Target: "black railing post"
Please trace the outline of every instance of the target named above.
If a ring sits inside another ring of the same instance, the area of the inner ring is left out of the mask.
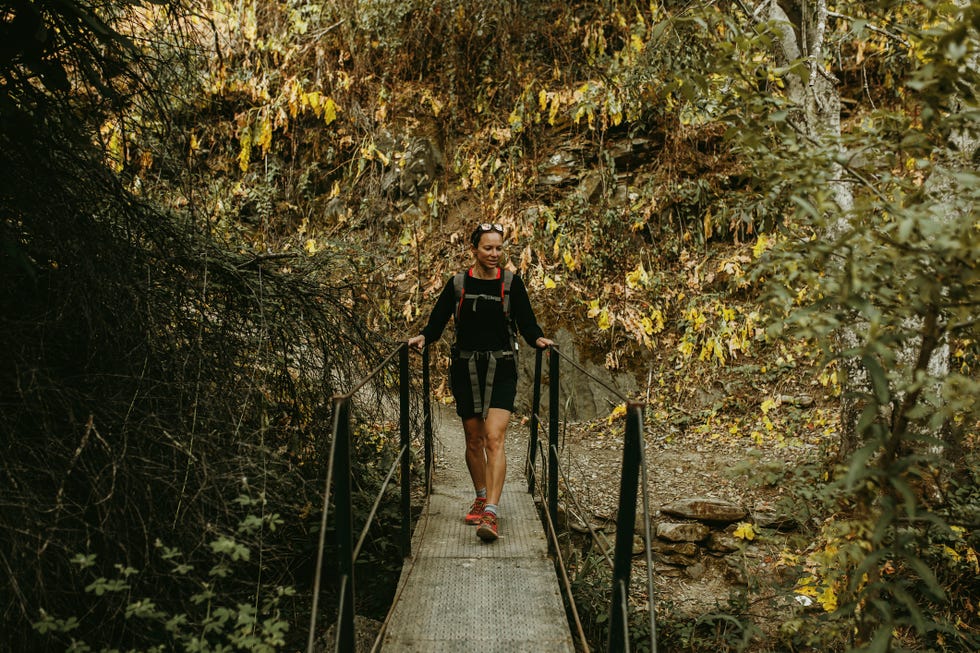
[[[433,454],[433,440],[432,419],[430,397],[431,393],[430,380],[430,351],[428,345],[423,348],[422,357],[422,395],[423,417],[424,457],[426,495],[431,494],[432,482]]]
[[[399,358],[400,417],[401,482],[401,552],[403,557],[411,556],[411,518],[410,417],[409,358],[409,348],[407,343],[402,343]]]
[[[536,348],[535,355],[535,370],[534,374],[532,408],[530,427],[529,445],[525,472],[528,480],[528,492],[533,494],[535,487],[535,463],[537,448],[539,424],[539,415],[541,399],[541,384],[543,353],[544,349]]]
[[[558,455],[557,451],[559,435],[559,407],[560,403],[559,394],[559,360],[558,345],[552,345],[550,353],[549,388],[549,447],[548,470],[548,508],[551,519],[557,530],[558,521],[557,516],[558,494]]]
[[[624,441],[622,470],[616,530],[612,593],[610,604],[610,626],[608,648],[609,653],[628,650],[628,642],[624,633],[628,627],[626,609],[620,594],[629,588],[632,562],[632,550],[635,527],[637,491],[641,453],[641,438],[642,404],[631,402],[627,404],[626,431]]]
[[[336,531],[338,542],[338,570],[340,579],[346,578],[340,600],[339,620],[337,626],[337,645],[339,651],[354,651],[354,600],[355,594],[354,577],[352,502],[350,463],[350,399],[340,398],[335,405],[335,410],[340,411],[338,424],[333,476],[335,480],[336,510]]]

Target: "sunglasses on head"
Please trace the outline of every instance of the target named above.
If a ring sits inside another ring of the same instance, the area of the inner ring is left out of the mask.
[[[498,223],[481,223],[478,227],[478,231],[485,232],[495,231],[504,234],[504,228],[502,224]]]

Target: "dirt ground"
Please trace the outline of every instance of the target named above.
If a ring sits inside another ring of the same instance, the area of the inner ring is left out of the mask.
[[[660,439],[648,431],[645,440],[648,504],[655,533],[657,521],[679,521],[660,513],[660,507],[681,499],[700,497],[722,499],[745,507],[751,514],[776,510],[785,491],[778,486],[757,482],[757,472],[771,465],[789,465],[815,452],[815,445],[800,444],[777,447],[753,447],[743,439],[711,438],[688,433]],[[793,534],[767,530],[766,535],[745,543],[743,550],[723,556],[703,552],[697,564],[685,566],[667,564],[654,558],[654,588],[657,605],[669,604],[675,615],[699,616],[725,605],[732,591],[751,583],[758,596],[775,596],[767,584],[785,581],[777,564],[780,550],[790,545]],[[578,505],[566,498],[570,522],[589,522],[600,530],[607,531],[611,542],[617,510],[622,466],[622,424],[620,420],[619,431],[591,428],[587,425],[569,426],[562,443],[561,467],[566,471],[562,481],[578,499]],[[640,607],[647,601],[646,555],[634,555],[631,596]],[[774,606],[771,602],[761,601],[755,605],[760,617]],[[642,502],[638,501],[637,533],[642,534]],[[643,544],[638,539],[635,554]]]

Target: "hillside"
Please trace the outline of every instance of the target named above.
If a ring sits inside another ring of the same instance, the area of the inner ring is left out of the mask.
[[[208,645],[294,647],[302,639],[331,415],[327,397],[420,327],[447,277],[470,261],[465,237],[477,222],[500,221],[507,229],[508,265],[522,274],[544,330],[593,372],[646,407],[647,445],[655,507],[700,494],[726,499],[754,513],[725,532],[753,562],[729,569],[661,550],[671,590],[657,599],[667,650],[977,650],[977,590],[963,580],[977,575],[978,293],[977,55],[980,8],[966,3],[731,3],[359,1],[62,3],[45,0],[0,9],[0,104],[2,335],[11,352],[0,383],[7,509],[0,523],[0,595],[10,648],[59,651],[77,642],[142,650],[167,642],[191,647],[199,629],[215,633]],[[567,515],[570,531],[610,514],[621,420],[618,399],[590,383],[562,389],[576,486],[595,502],[590,515]],[[366,504],[394,450],[375,419],[384,387],[359,405],[355,481]],[[581,542],[574,572],[595,642],[603,641],[602,579]],[[397,564],[390,514],[370,536],[365,567],[387,579]],[[707,603],[672,600],[713,571],[725,572]],[[383,592],[358,608],[375,619],[386,610]],[[439,375],[445,367],[445,341],[436,350]]]

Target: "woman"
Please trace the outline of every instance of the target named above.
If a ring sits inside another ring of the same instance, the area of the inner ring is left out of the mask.
[[[498,506],[506,475],[505,434],[514,405],[517,378],[514,323],[528,344],[540,348],[551,346],[553,341],[545,337],[535,318],[525,287],[519,276],[501,270],[504,230],[501,224],[484,223],[477,226],[470,239],[475,264],[467,271],[457,274],[443,289],[422,333],[408,340],[408,344],[420,349],[438,340],[452,315],[456,320],[456,341],[452,349],[450,383],[466,439],[466,462],[477,496],[464,518],[466,523],[478,525],[477,536],[489,543],[498,539]]]

